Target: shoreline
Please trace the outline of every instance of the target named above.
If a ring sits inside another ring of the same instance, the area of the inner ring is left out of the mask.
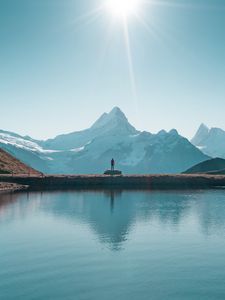
[[[13,193],[19,191],[24,191],[28,189],[29,187],[26,185],[22,185],[10,182],[0,182],[0,194],[9,193]]]
[[[147,189],[151,190],[158,189],[205,189],[225,187],[225,175],[210,175],[200,174],[196,175],[178,174],[173,175],[169,174],[162,175],[158,174],[153,174],[149,175],[121,175],[116,176],[102,175],[45,175],[41,176],[15,175],[0,175],[0,192],[1,190],[1,181],[3,185],[8,184],[8,191],[15,191],[26,190],[31,191],[58,190],[73,189],[91,189],[95,188],[106,189]],[[4,187],[3,192],[7,190],[7,186]]]

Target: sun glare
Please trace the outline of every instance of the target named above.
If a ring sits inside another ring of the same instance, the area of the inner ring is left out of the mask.
[[[140,7],[141,1],[143,0],[106,0],[106,7],[109,12],[115,16],[125,18],[131,15],[133,15],[137,13]]]

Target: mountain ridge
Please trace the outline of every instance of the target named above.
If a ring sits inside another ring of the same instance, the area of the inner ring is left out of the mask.
[[[172,129],[168,132],[162,130],[155,134],[145,131],[141,132],[131,125],[123,112],[117,106],[108,113],[104,113],[87,129],[57,136],[55,138],[44,141],[36,141],[29,137],[24,137],[12,135],[0,132],[0,147],[4,148],[23,161],[46,173],[85,174],[103,173],[107,169],[112,156],[116,161],[116,167],[129,174],[134,173],[140,174],[157,173],[180,173],[192,166],[209,158],[193,145],[185,138],[180,135],[176,129]]]

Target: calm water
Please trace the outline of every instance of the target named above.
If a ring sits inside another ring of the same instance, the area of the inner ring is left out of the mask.
[[[225,190],[212,190],[214,191],[182,192],[109,192],[61,192],[20,194],[0,196],[0,299],[30,300],[34,299],[47,300],[51,299],[102,300],[182,299],[225,299]]]

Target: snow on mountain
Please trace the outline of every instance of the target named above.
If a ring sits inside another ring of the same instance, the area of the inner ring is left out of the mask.
[[[122,111],[116,106],[110,113],[105,113],[88,129],[81,131],[71,133],[57,136],[53,139],[50,139],[43,143],[43,147],[46,149],[65,150],[75,149],[82,147],[90,141],[97,137],[110,135],[111,136],[115,135],[117,136],[121,136],[133,134],[137,134],[138,132],[128,121],[126,117]]]
[[[127,136],[115,135],[101,136],[94,139],[80,151],[69,158],[67,164],[70,168],[70,173],[102,173],[104,169],[108,166],[112,157],[114,157],[116,161],[116,167],[122,170],[126,173],[179,173],[191,166],[199,162],[205,161],[208,157],[195,147],[186,139],[180,136],[175,129],[168,132],[160,132],[157,134],[152,134],[145,132]]]
[[[12,134],[8,132],[7,133],[3,132],[0,132],[0,143],[4,144],[8,144],[22,149],[31,151],[35,152],[44,153],[50,152],[45,150],[36,143],[29,140],[27,140],[23,137],[18,135]]]
[[[219,128],[213,128],[209,129],[208,127],[203,124],[199,127],[199,128],[197,132],[191,141],[193,145],[194,145],[206,154],[212,157],[218,157],[225,158],[225,131]]]
[[[156,134],[152,134],[148,132],[141,132],[135,129],[130,123],[122,111],[116,106],[111,112],[105,113],[89,128],[85,130],[57,136],[56,138],[45,141],[36,141],[29,137],[23,137],[16,134],[3,131],[0,131],[0,147],[8,151],[21,160],[39,170],[50,173],[102,173],[107,168],[112,157],[114,157],[116,162],[116,167],[120,169],[125,173],[172,173],[181,172],[196,164],[201,162],[209,158],[182,136],[174,129],[169,132],[163,130]]]
[[[47,162],[53,159],[49,156],[56,151],[54,150],[45,150],[38,144],[28,137],[23,137],[17,134],[11,132],[0,130],[0,148],[4,149],[17,158],[29,166],[33,167],[39,171],[48,172],[49,168]]]
[[[92,131],[97,130],[95,129],[102,130],[98,132],[98,136],[101,132],[102,135],[110,131],[114,131],[116,135],[122,135],[133,134],[137,133],[137,131],[128,121],[128,120],[123,112],[117,107],[114,107],[110,113],[105,113],[92,125],[91,130]]]

